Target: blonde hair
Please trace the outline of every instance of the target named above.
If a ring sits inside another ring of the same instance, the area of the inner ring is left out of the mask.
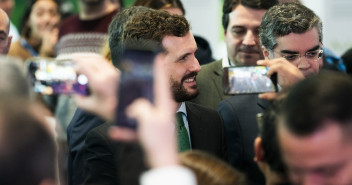
[[[111,54],[109,46],[109,44],[108,40],[107,40],[104,45],[101,51],[101,55],[106,59],[112,64]]]
[[[179,154],[180,160],[182,165],[187,167],[191,169],[195,174],[197,178],[198,185],[246,185],[245,178],[244,174],[236,170],[221,160],[211,155],[201,151],[193,150],[194,151],[189,151]]]

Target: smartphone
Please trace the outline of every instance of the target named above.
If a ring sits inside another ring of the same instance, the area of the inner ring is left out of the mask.
[[[116,115],[116,125],[132,129],[136,129],[137,125],[136,120],[128,118],[125,111],[128,106],[135,100],[139,98],[145,98],[152,102],[154,98],[153,95],[154,67],[154,59],[158,52],[151,49],[147,49],[126,49],[123,54],[118,66],[121,72],[121,76],[119,90],[119,102]]]
[[[240,66],[238,67],[224,67],[224,73],[223,86],[224,94],[228,95],[245,94],[252,94],[270,92],[278,92],[277,81],[277,75],[275,74],[267,77],[268,67],[264,66]]]
[[[62,94],[70,94],[74,93],[78,94],[87,95],[89,94],[88,87],[88,80],[86,76],[82,74],[77,74],[74,67],[74,62],[68,59],[62,60],[58,60],[47,58],[37,57],[27,59],[25,63],[28,75],[32,84],[34,91],[45,95]]]

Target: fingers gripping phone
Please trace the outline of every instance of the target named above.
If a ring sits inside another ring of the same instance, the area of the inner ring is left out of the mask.
[[[153,102],[153,84],[154,74],[153,76],[154,61],[157,51],[145,49],[127,49],[124,51],[122,59],[119,63],[119,68],[121,72],[121,76],[119,90],[119,102],[117,110],[116,123],[119,126],[136,129],[137,125],[136,120],[131,119],[127,116],[125,111],[128,106],[135,100],[139,98],[145,98]]]
[[[224,94],[228,95],[245,94],[252,94],[270,92],[278,92],[277,81],[277,75],[276,73],[270,76],[271,77],[267,76],[268,67],[264,66],[241,66],[237,67],[224,67],[224,73],[223,86]]]
[[[36,92],[47,95],[58,94],[70,94],[74,93],[78,94],[87,95],[89,94],[88,89],[88,80],[86,76],[82,74],[77,74],[74,67],[74,62],[68,59],[62,60],[57,60],[46,58],[39,57],[35,57],[29,59],[25,62],[28,74],[34,90]]]

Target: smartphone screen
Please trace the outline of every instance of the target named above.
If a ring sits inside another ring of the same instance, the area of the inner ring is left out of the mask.
[[[237,67],[224,67],[224,94],[228,95],[243,94],[251,94],[269,92],[277,92],[277,83],[276,74],[269,77],[267,75],[268,67],[264,66],[241,66]]]
[[[35,92],[47,95],[60,94],[70,94],[75,93],[84,95],[88,95],[88,80],[86,76],[82,74],[77,74],[74,68],[74,62],[70,60],[54,60],[54,59],[35,57],[37,58],[31,58],[26,61],[27,71],[34,90]]]
[[[123,54],[122,59],[119,64],[119,68],[121,71],[121,77],[119,89],[119,102],[117,110],[117,116],[116,123],[118,126],[127,127],[133,129],[137,128],[137,124],[136,120],[131,119],[126,116],[125,110],[135,99],[140,98],[145,98],[153,102],[153,69],[154,59],[156,55],[156,52],[149,50],[126,49]]]

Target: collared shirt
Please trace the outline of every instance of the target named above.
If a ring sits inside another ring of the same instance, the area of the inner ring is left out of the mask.
[[[13,43],[20,39],[20,36],[18,30],[14,24],[10,21],[10,26],[9,35],[13,36],[12,37],[12,38],[11,42]]]
[[[188,133],[190,143],[191,149],[192,147],[192,143],[191,139],[190,134],[189,126],[187,118],[187,113],[186,109],[185,102],[182,102],[178,110],[177,109],[177,113],[180,112],[184,113],[182,115],[182,116],[185,127]]]
[[[177,165],[173,166],[167,166],[163,167],[153,168],[143,173],[141,177],[140,178],[140,184],[143,185],[166,185],[164,184],[173,185],[196,185],[197,183],[196,177],[194,173],[189,169],[185,167]]]
[[[231,61],[229,60],[227,56],[225,57],[223,57],[222,61],[222,65],[223,69],[225,67],[235,66],[235,64]]]

